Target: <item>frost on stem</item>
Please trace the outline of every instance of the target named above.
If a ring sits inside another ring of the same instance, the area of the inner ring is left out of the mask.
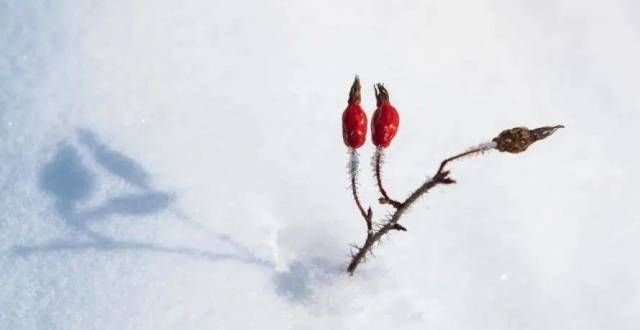
[[[357,184],[357,177],[359,169],[359,155],[356,149],[350,147],[349,152],[349,156],[348,169],[350,177],[354,177]]]
[[[489,141],[482,143],[475,147],[475,149],[479,150],[480,154],[481,153],[487,152],[493,149],[497,146],[497,143],[493,141]]]
[[[354,200],[366,224],[368,233],[372,231],[372,211],[370,207],[366,212],[360,200],[357,188],[358,188],[359,157],[359,156],[355,148],[349,148],[349,161],[347,166],[349,174],[350,180],[350,184]]]
[[[441,164],[446,164],[456,160],[459,160],[463,158],[482,155],[496,148],[497,143],[493,141],[488,141],[475,146],[469,148],[464,152],[444,160]]]
[[[381,195],[379,199],[379,204],[391,204],[393,207],[398,208],[401,206],[401,203],[389,197],[389,196],[382,183],[382,167],[384,163],[385,155],[385,147],[376,147],[374,155],[372,158],[372,166],[374,170],[374,174],[379,191]]]

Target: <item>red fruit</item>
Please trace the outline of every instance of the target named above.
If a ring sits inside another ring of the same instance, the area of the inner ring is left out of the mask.
[[[342,117],[343,131],[343,140],[348,147],[355,148],[361,147],[366,142],[367,126],[367,118],[365,113],[359,105],[355,104],[349,104],[345,110]]]
[[[376,95],[378,106],[372,117],[372,139],[375,146],[384,148],[388,147],[395,136],[399,125],[399,115],[396,109],[390,104],[387,90],[380,84],[378,84],[376,90]]]
[[[342,130],[344,143],[351,148],[359,148],[365,143],[367,131],[367,117],[360,105],[360,83],[357,75],[351,88],[347,109],[344,110],[342,117]]]

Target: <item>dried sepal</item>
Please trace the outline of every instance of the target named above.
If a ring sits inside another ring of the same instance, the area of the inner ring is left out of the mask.
[[[349,96],[348,103],[351,104],[359,105],[361,101],[361,86],[360,82],[359,77],[360,76],[356,75],[353,83],[350,90]]]

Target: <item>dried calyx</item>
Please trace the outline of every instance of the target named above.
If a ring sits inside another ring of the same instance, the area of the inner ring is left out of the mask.
[[[376,95],[377,106],[380,106],[383,102],[388,101],[389,101],[389,96],[388,92],[382,83],[377,83],[374,87],[375,97]]]
[[[359,78],[360,77],[356,75],[354,81],[350,90],[348,102],[350,104],[356,104],[356,105],[360,104],[361,100],[361,86]]]

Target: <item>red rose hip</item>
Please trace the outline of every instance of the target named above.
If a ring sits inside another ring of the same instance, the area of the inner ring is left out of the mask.
[[[395,136],[399,125],[399,115],[396,109],[390,104],[388,92],[382,84],[377,84],[375,89],[377,101],[377,108],[373,115],[371,124],[372,128],[372,139],[375,146],[383,148],[388,147]]]
[[[355,149],[360,147],[366,142],[367,126],[367,117],[360,105],[361,97],[360,91],[361,89],[359,78],[356,76],[350,91],[348,105],[344,111],[342,117],[342,127],[343,139],[346,146]]]

